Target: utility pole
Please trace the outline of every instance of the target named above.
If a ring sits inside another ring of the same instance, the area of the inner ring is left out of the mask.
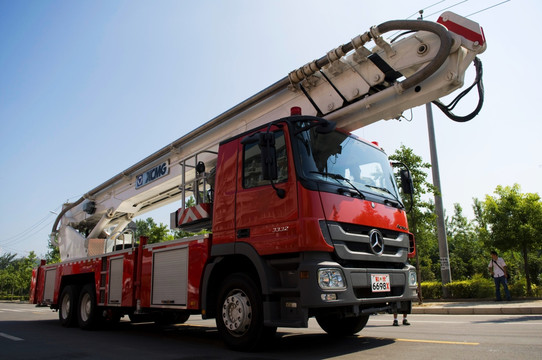
[[[435,209],[437,217],[437,234],[439,246],[439,250],[441,270],[441,274],[443,289],[443,297],[448,298],[449,294],[445,285],[451,282],[451,273],[449,261],[449,254],[445,228],[444,215],[439,170],[434,127],[431,103],[426,103],[426,109],[427,119],[429,140],[432,170],[433,184],[437,191],[434,198],[435,200]]]
[[[443,205],[442,200],[438,160],[432,110],[431,103],[426,103],[426,110],[429,140],[432,169],[433,184],[437,191],[434,198],[435,200],[435,209],[437,217],[437,236],[438,240],[441,269],[441,274],[443,289],[442,288],[444,298],[448,298],[450,295],[445,285],[451,282],[451,271],[450,267],[448,246],[445,228]],[[419,15],[418,20],[423,20],[423,10],[419,10]]]

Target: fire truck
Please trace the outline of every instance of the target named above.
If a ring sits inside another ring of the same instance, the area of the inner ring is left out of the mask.
[[[477,56],[487,48],[483,31],[477,23],[447,11],[435,22],[420,20],[386,21],[294,71],[282,79],[111,178],[72,203],[65,203],[52,228],[52,239],[59,247],[61,263],[46,264],[44,260],[33,272],[30,302],[57,310],[62,326],[94,329],[128,316],[132,322],[153,321],[159,324],[184,323],[192,314],[214,320],[226,345],[235,350],[252,350],[264,344],[281,327],[307,327],[312,316],[328,334],[343,336],[355,334],[365,326],[371,313],[383,311],[410,312],[417,288],[416,269],[408,263],[414,239],[408,228],[406,213],[391,164],[379,145],[362,140],[350,132],[380,120],[396,119],[406,110],[432,101],[447,109],[438,99],[464,86],[465,71],[474,63],[477,71],[476,81],[481,95],[481,64]],[[133,218],[176,201],[181,207],[170,215],[171,228],[200,234],[154,244],[134,236]],[[412,189],[408,171],[402,170],[403,194]]]

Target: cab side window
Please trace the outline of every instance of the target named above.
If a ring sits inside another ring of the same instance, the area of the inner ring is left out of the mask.
[[[270,180],[264,180],[262,175],[261,152],[257,143],[253,143],[251,144],[245,144],[243,148],[243,188],[249,188],[270,185]],[[278,173],[278,177],[275,183],[285,182],[288,178],[287,153],[284,132],[282,131],[275,131],[275,143]]]

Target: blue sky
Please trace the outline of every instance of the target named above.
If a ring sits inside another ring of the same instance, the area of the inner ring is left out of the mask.
[[[143,158],[287,75],[289,71],[299,67],[376,25],[388,20],[413,18],[418,9],[425,9],[426,18],[434,21],[445,7],[464,16],[502,2],[485,0],[449,1],[382,1],[372,5],[365,1],[274,1],[260,2],[248,0],[156,1],[12,1],[0,0],[0,224],[3,234],[0,240],[0,251],[25,255],[33,249],[39,256],[47,252],[47,238],[55,217],[50,211],[58,211],[64,201],[72,201]],[[486,101],[480,115],[469,123],[454,123],[433,107],[444,204],[449,215],[455,202],[461,204],[467,215],[471,215],[472,198],[492,194],[497,185],[520,184],[524,192],[542,193],[541,119],[535,106],[540,100],[536,74],[541,52],[537,43],[541,30],[542,3],[533,0],[513,0],[469,17],[483,26],[488,44],[488,50],[482,55]],[[418,107],[412,111],[413,121],[383,121],[357,131],[363,138],[377,141],[391,154],[403,143],[430,162],[425,107]],[[168,217],[156,219],[167,224]],[[175,204],[163,213],[175,210]]]

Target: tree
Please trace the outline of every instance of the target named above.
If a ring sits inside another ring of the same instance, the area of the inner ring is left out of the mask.
[[[36,255],[32,250],[27,257],[21,258],[15,258],[17,254],[5,254],[0,257],[0,292],[11,294],[12,299],[15,294],[21,296],[27,296],[28,294],[33,268],[38,265],[38,260]]]
[[[451,219],[447,217],[446,221],[447,237],[449,243],[450,265],[454,272],[454,278],[459,280],[472,278],[476,274],[485,274],[487,266],[486,259],[484,254],[482,242],[478,238],[474,225],[462,214],[462,207],[458,204],[454,204],[454,214]]]
[[[480,217],[485,228],[487,244],[493,247],[505,251],[510,250],[521,251],[526,279],[527,295],[532,295],[531,280],[529,269],[529,252],[542,249],[542,202],[540,196],[535,193],[522,193],[519,185],[515,184],[511,186],[498,186],[494,192],[495,196],[486,195],[484,202],[479,204]]]
[[[3,270],[7,268],[17,255],[18,254],[6,253],[2,255],[0,255],[0,270]]]
[[[407,210],[411,209],[407,215],[412,233],[414,234],[417,246],[419,264],[416,264],[420,271],[420,281],[432,281],[436,279],[435,273],[440,275],[438,244],[436,234],[436,216],[433,210],[435,206],[429,201],[424,200],[424,195],[434,193],[434,186],[427,181],[427,171],[432,166],[428,163],[424,162],[420,156],[414,154],[413,149],[402,146],[390,156],[390,160],[403,163],[409,168],[413,181],[414,189],[414,193],[411,200],[410,195],[401,194]],[[396,175],[399,183],[399,175]]]
[[[60,248],[56,245],[55,245],[54,241],[50,238],[48,241],[48,247],[49,249],[45,256],[45,258],[48,264],[57,263],[61,261],[59,249]],[[56,241],[56,236],[55,239]]]
[[[169,240],[173,240],[173,236],[168,229],[167,225],[160,223],[158,226],[153,219],[149,217],[145,220],[135,220],[136,227],[135,234],[135,238],[139,239],[140,236],[145,236],[149,238],[148,243],[156,243]]]

